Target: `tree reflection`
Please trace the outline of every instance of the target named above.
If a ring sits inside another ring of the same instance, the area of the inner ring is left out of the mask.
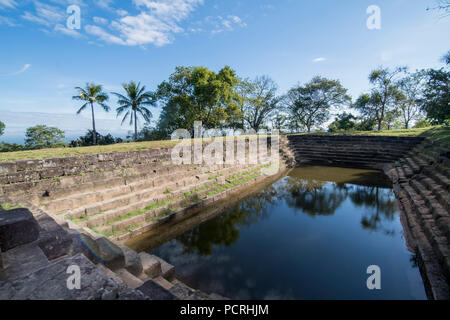
[[[213,245],[222,245],[229,246],[239,239],[240,234],[239,229],[242,226],[248,226],[253,224],[268,217],[270,205],[275,203],[277,196],[277,189],[272,185],[262,190],[256,194],[243,200],[238,204],[219,215],[205,222],[176,238],[179,242],[183,244],[185,253],[192,253],[197,251],[199,255],[212,255]]]
[[[321,215],[333,215],[340,206],[346,197],[346,193],[338,189],[334,190],[327,187],[327,182],[312,180],[300,179],[297,177],[288,177],[285,184],[279,188],[284,190],[284,198],[288,206],[292,208],[300,209],[305,213],[312,216]]]
[[[272,206],[276,204],[276,201],[283,200],[289,208],[294,208],[310,216],[331,216],[348,198],[355,206],[364,208],[364,213],[361,219],[361,225],[364,229],[383,233],[387,235],[393,235],[394,231],[384,227],[384,222],[389,222],[393,220],[396,212],[395,201],[390,189],[377,186],[368,186],[370,181],[363,181],[363,185],[349,183],[344,181],[336,182],[329,182],[317,180],[311,177],[306,179],[297,174],[293,176],[287,176],[282,180],[241,201],[223,213],[211,219],[184,233],[176,238],[184,247],[184,253],[192,253],[196,252],[200,255],[211,255],[214,245],[230,246],[240,238],[240,227],[249,226],[267,218],[272,212]]]

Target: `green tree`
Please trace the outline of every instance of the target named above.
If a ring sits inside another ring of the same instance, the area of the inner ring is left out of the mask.
[[[285,97],[286,107],[292,117],[292,121],[305,127],[309,133],[312,128],[320,125],[327,121],[330,117],[330,109],[350,104],[351,99],[346,90],[338,80],[331,80],[317,76],[303,86],[297,86],[290,89]]]
[[[27,128],[25,136],[26,136],[25,143],[25,147],[32,149],[52,148],[59,147],[63,147],[67,144],[62,140],[65,138],[64,131],[61,130],[55,127],[49,127],[45,125],[39,125]]]
[[[357,119],[353,114],[344,112],[336,117],[334,121],[329,125],[328,130],[330,132],[346,131],[354,129],[357,123],[356,122]]]
[[[406,71],[406,67],[399,67],[392,71],[387,68],[380,67],[370,73],[369,80],[373,87],[370,94],[362,94],[353,105],[354,108],[358,110],[361,114],[367,118],[376,120],[377,124],[377,130],[380,131],[384,120],[387,113],[398,106],[401,96],[398,87],[397,79],[401,73]]]
[[[420,114],[420,102],[422,98],[424,86],[424,82],[426,75],[424,71],[418,71],[414,73],[408,73],[407,76],[399,80],[398,85],[401,95],[399,99],[399,110],[405,129],[409,129],[410,122],[416,120]]]
[[[5,127],[5,124],[4,123],[0,121],[0,136],[3,135]]]
[[[275,111],[279,108],[280,99],[276,94],[278,88],[275,82],[267,76],[256,77],[254,80],[245,80],[241,82],[242,102],[244,119],[248,126],[258,132],[264,124],[268,121]]]
[[[107,94],[102,90],[102,86],[88,83],[85,88],[77,87],[74,89],[78,90],[78,95],[72,97],[71,99],[85,102],[76,113],[79,114],[90,105],[91,109],[92,119],[92,124],[94,135],[93,134],[94,140],[93,142],[95,146],[97,143],[96,136],[97,138],[95,123],[94,104],[97,103],[102,107],[104,111],[109,112],[110,108],[106,103],[109,98]]]
[[[438,70],[431,69],[427,70],[427,77],[422,104],[422,109],[426,114],[428,120],[433,124],[440,124],[445,123],[446,119],[450,119],[450,72],[442,68]]]
[[[129,116],[131,126],[134,122],[134,141],[137,141],[138,129],[137,131],[138,119],[138,113],[142,116],[146,122],[149,122],[152,115],[151,111],[145,106],[149,106],[154,104],[154,100],[153,95],[150,91],[145,91],[146,87],[144,86],[141,87],[140,82],[136,84],[136,83],[132,81],[127,84],[122,85],[126,93],[126,96],[118,93],[112,93],[117,96],[119,106],[116,110],[118,116],[126,112],[122,120],[122,125]]]
[[[216,73],[203,67],[177,67],[175,72],[170,76],[169,80],[161,83],[158,88],[156,96],[157,100],[163,105],[160,118],[158,124],[159,129],[169,136],[175,129],[182,128],[193,128],[194,121],[202,121],[204,128],[229,127],[235,127],[242,123],[242,114],[239,107],[241,99],[236,89],[239,82],[234,70],[227,66]]]

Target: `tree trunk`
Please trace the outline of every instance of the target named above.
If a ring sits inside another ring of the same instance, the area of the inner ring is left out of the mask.
[[[95,120],[94,109],[93,102],[91,102],[92,119],[93,131],[93,145],[96,145],[97,143],[96,131],[95,124]]]
[[[137,116],[136,110],[135,108],[134,113],[134,117],[135,133],[134,140],[136,143],[137,139],[137,119],[136,114]]]

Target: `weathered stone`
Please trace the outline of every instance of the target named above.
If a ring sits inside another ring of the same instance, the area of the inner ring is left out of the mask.
[[[138,254],[143,268],[143,272],[147,275],[152,278],[154,278],[162,274],[161,264],[160,260],[158,260],[155,256],[147,254],[148,253],[142,252]]]
[[[7,211],[0,209],[0,250],[4,252],[18,246],[32,242],[38,239],[39,235],[39,226],[32,214],[28,209],[20,208]]]
[[[1,162],[0,165],[0,174],[9,173],[14,173],[17,171],[17,167],[16,163],[12,162]]]
[[[161,274],[163,278],[170,281],[174,279],[175,275],[175,267],[164,260],[156,256],[153,256],[160,262],[161,266],[161,270],[162,272]]]
[[[178,297],[179,299],[184,300],[189,300],[191,295],[194,293],[194,290],[192,290],[186,286],[181,284],[182,283],[177,283],[169,290],[172,294]]]
[[[4,253],[3,252],[4,268],[4,278],[10,280],[21,277],[37,270],[48,265],[49,263],[48,259],[42,251],[36,244],[32,243],[16,247]]]
[[[97,239],[96,242],[98,246],[98,250],[97,254],[101,261],[103,263],[109,268],[113,269],[111,270],[122,268],[125,266],[125,257],[123,252],[121,248],[109,240],[103,237]]]
[[[107,298],[112,298],[111,292],[119,292],[119,285],[102,273],[82,254],[67,258],[56,262],[29,274],[11,281],[6,281],[0,282],[0,300],[47,300],[51,299],[74,300],[89,300]],[[81,278],[81,289],[74,289],[70,290],[67,285],[70,274],[67,273],[69,266],[76,266],[80,268]]]
[[[143,271],[143,267],[139,256],[135,251],[131,249],[126,246],[120,246],[124,254],[125,258],[125,268],[131,273],[137,276],[141,274]]]
[[[142,292],[151,299],[154,300],[179,300],[179,298],[177,297],[169,291],[165,289],[161,286],[152,280],[148,280],[141,286],[136,289]]]
[[[115,272],[127,285],[129,287],[134,289],[142,285],[143,283],[143,281],[132,274],[125,269],[123,268],[115,271]]]

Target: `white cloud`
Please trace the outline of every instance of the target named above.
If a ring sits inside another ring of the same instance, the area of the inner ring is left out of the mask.
[[[210,16],[205,19],[205,21],[209,24],[213,25],[213,27],[211,33],[215,34],[227,31],[233,31],[235,27],[246,27],[247,25],[240,17],[233,15],[229,15],[225,18],[221,16],[214,17]]]
[[[122,39],[111,34],[105,31],[101,28],[97,26],[93,25],[87,25],[85,28],[86,32],[88,32],[88,33],[96,36],[102,40],[109,43],[124,45],[126,44]]]
[[[100,17],[93,17],[93,21],[98,24],[107,24],[108,22],[108,20],[104,18]]]
[[[1,16],[0,17],[0,25],[4,24],[5,25],[9,26],[10,27],[14,27],[18,25],[13,19],[7,17]]]
[[[15,8],[17,4],[14,0],[0,0],[0,8]]]
[[[136,15],[130,15],[125,11],[115,11],[123,16],[117,20],[112,21],[109,29],[107,30],[95,25],[89,25],[85,27],[86,32],[97,36],[104,41],[111,43],[132,46],[140,46],[148,44],[153,44],[157,46],[162,46],[171,43],[173,40],[174,34],[182,32],[183,28],[178,24],[188,17],[191,12],[195,10],[196,6],[203,4],[203,0],[133,0],[134,4],[141,12]]]
[[[44,25],[48,27],[59,23],[63,21],[65,17],[65,11],[58,7],[45,4],[36,1],[35,4],[36,10],[35,15],[27,11],[22,15],[22,18],[29,21],[38,23]]]
[[[113,1],[114,0],[95,0],[96,5],[100,7],[100,8],[107,9],[112,9],[111,6],[111,5]]]
[[[124,16],[128,15],[128,12],[127,11],[122,9],[118,9],[117,11],[116,9],[116,13],[120,16]]]
[[[31,67],[31,64],[25,64],[21,69],[15,72],[9,74],[5,74],[2,76],[13,76],[18,75],[25,72],[26,71]]]
[[[65,26],[61,24],[57,24],[54,29],[56,31],[76,38],[81,37],[81,35],[78,31],[71,29],[66,28]]]
[[[319,57],[312,60],[314,63],[322,62],[326,60],[327,59],[323,57]]]

